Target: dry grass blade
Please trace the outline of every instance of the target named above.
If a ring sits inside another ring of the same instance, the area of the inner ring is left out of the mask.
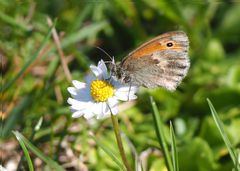
[[[66,62],[64,53],[61,47],[61,45],[59,37],[57,32],[54,26],[52,30],[52,35],[56,46],[57,48],[57,50],[60,56],[62,66],[66,77],[69,82],[71,82],[72,78],[71,74],[67,65],[67,62]],[[51,19],[48,17],[47,16],[47,21],[49,26],[52,27],[53,23]]]

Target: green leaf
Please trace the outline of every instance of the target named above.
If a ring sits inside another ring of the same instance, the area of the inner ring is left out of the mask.
[[[155,128],[156,133],[158,140],[159,143],[161,148],[163,151],[164,157],[167,167],[169,171],[173,171],[172,161],[171,160],[170,156],[170,152],[168,151],[167,142],[164,135],[162,119],[161,120],[160,115],[155,102],[151,96],[150,98],[153,111],[153,117]]]
[[[20,142],[21,139],[21,142],[25,144],[25,146],[29,149],[37,156],[42,160],[50,167],[53,169],[57,170],[58,171],[64,171],[65,169],[57,163],[47,156],[40,151],[42,150],[40,150],[29,141],[20,133],[18,131],[14,131],[15,136],[17,137]]]
[[[18,132],[13,131],[13,133],[16,137],[22,148],[25,156],[27,160],[28,166],[30,171],[34,171],[33,165],[29,154],[27,149],[22,138],[19,136]]]
[[[211,111],[213,118],[218,129],[221,135],[223,140],[224,140],[225,145],[226,145],[229,152],[231,158],[234,164],[234,166],[238,168],[238,170],[240,166],[237,159],[237,156],[232,145],[227,136],[227,135],[224,130],[222,121],[220,119],[214,107],[209,99],[207,97],[207,101]]]

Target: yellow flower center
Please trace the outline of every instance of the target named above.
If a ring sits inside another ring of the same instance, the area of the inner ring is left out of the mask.
[[[114,90],[113,86],[107,82],[102,80],[94,80],[93,82],[92,80],[91,87],[91,95],[93,99],[97,102],[104,102],[109,98],[113,96]]]

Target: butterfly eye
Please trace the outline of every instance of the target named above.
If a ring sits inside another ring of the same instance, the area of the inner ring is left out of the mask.
[[[173,43],[172,42],[168,42],[166,45],[168,46],[166,47],[172,47],[173,45]]]

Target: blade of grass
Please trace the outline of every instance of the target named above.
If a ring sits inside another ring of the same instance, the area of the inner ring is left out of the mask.
[[[52,36],[56,47],[59,55],[60,57],[61,62],[63,69],[63,70],[68,81],[71,82],[72,78],[72,76],[68,67],[66,60],[66,58],[62,49],[61,46],[60,38],[59,37],[58,32],[57,32],[55,27],[53,27],[52,32]],[[52,27],[53,25],[52,21],[49,16],[48,18],[47,16],[47,21],[49,26]]]
[[[31,134],[30,139],[29,137],[30,141],[34,139],[33,138],[36,132],[40,129],[43,119],[42,117],[41,117],[38,122],[35,126],[32,133]],[[16,170],[16,171],[20,171],[21,169],[22,162],[23,162],[25,158],[24,158],[22,154],[21,154],[20,158],[21,158],[18,164],[18,166]],[[13,131],[12,131],[13,133],[15,132]]]
[[[218,115],[213,105],[209,99],[207,97],[207,101],[210,108],[211,112],[212,115],[216,125],[220,133],[227,148],[229,152],[231,158],[233,162],[235,167],[239,170],[240,168],[238,161],[237,156],[234,151],[234,149],[230,141],[227,136],[226,132],[224,131],[223,124]]]
[[[174,131],[172,124],[172,122],[170,122],[170,127],[171,141],[171,145],[172,157],[173,167],[174,171],[179,171],[178,158],[176,143],[176,141]]]
[[[19,139],[23,142],[28,149],[29,149],[37,156],[42,160],[49,166],[53,169],[56,169],[58,171],[64,171],[65,169],[57,163],[50,158],[45,155],[36,147],[29,141],[20,133],[17,131],[13,131],[13,132],[18,138]]]
[[[112,157],[111,158],[117,165],[121,170],[127,171],[125,167],[115,154],[108,148],[107,148],[98,140],[97,139],[95,136],[91,135],[91,136],[95,141],[98,146],[107,154],[110,156],[108,157]]]
[[[48,32],[40,46],[40,47],[29,59],[24,65],[18,74],[6,83],[3,86],[1,91],[3,92],[5,91],[13,85],[18,78],[22,75],[23,75],[23,74],[29,66],[38,56],[42,49],[43,49],[50,38],[51,34],[52,28],[55,27],[56,23],[56,20],[53,25],[53,27],[49,28]]]
[[[151,96],[150,98],[151,103],[153,110],[153,117],[155,128],[156,133],[158,140],[159,143],[164,155],[164,159],[167,167],[169,171],[173,171],[173,169],[172,162],[170,157],[170,153],[168,149],[166,140],[164,136],[163,125],[162,121],[160,117],[160,115],[155,102]]]
[[[28,167],[30,171],[34,171],[33,165],[29,154],[27,149],[22,139],[21,138],[20,136],[19,138],[19,134],[17,134],[14,130],[13,133],[17,139],[20,144],[20,145],[22,148],[28,164]]]

